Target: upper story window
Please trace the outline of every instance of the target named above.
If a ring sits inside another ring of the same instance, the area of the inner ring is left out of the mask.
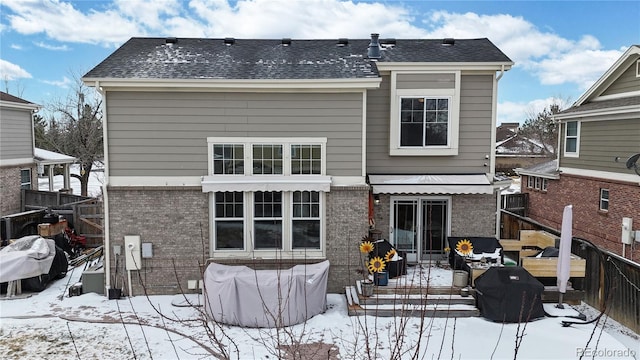
[[[291,145],[291,174],[321,174],[322,164],[321,145]]]
[[[211,150],[210,169],[210,175],[280,175],[284,176],[295,175],[323,175],[325,171],[325,149],[326,139],[320,138],[208,138]],[[246,167],[245,164],[252,164]]]
[[[408,147],[446,146],[448,142],[449,108],[450,98],[408,97],[401,98],[400,115],[400,147]]]
[[[283,174],[283,145],[277,145],[255,144],[252,145],[253,157],[253,174]]]
[[[442,73],[391,73],[391,101],[389,154],[401,156],[442,156],[458,154],[459,131],[459,113],[461,73],[455,71]],[[413,76],[423,79],[423,81],[410,81]],[[423,86],[428,88],[413,88]]]
[[[213,144],[213,174],[219,175],[222,174],[244,174],[244,145],[240,144]]]
[[[599,207],[600,211],[608,211],[609,205],[609,189],[600,188],[600,196]]]
[[[21,189],[31,189],[31,169],[22,169],[20,174],[21,176]]]
[[[564,155],[568,157],[578,157],[579,153],[579,140],[580,126],[580,122],[576,121],[568,121],[565,125],[564,143],[565,143],[564,151]]]

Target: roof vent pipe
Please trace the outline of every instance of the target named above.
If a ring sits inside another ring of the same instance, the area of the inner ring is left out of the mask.
[[[290,46],[292,42],[292,39],[290,38],[282,38],[281,43],[284,46]]]
[[[178,43],[177,42],[177,38],[175,37],[168,37],[165,39],[165,43],[170,44]]]
[[[368,47],[368,55],[367,53],[368,58],[373,59],[377,59],[381,58],[380,44],[378,38],[379,40],[379,34],[375,33],[371,33],[371,39],[370,43]]]
[[[442,45],[445,46],[453,46],[455,43],[455,39],[453,38],[444,38],[442,42]]]
[[[235,42],[235,38],[231,37],[226,37],[228,38],[224,38],[224,44],[229,46],[234,44]]]

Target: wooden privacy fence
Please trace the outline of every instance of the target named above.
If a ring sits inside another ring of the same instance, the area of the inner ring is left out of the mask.
[[[584,302],[599,310],[605,308],[608,316],[635,332],[640,334],[640,282],[640,265],[608,251],[599,249],[588,240],[574,237],[572,241],[572,253],[586,260],[585,277],[581,286],[585,292]],[[502,210],[501,215],[502,222],[501,239],[519,239],[519,230],[529,229],[546,231],[560,237],[560,231],[548,227],[516,214]]]
[[[43,209],[49,209],[65,217],[69,223],[73,226],[77,234],[84,235],[87,239],[87,246],[94,247],[102,245],[104,241],[104,217],[103,204],[100,199],[56,192],[51,192],[32,190],[23,190],[22,197],[23,211]]]

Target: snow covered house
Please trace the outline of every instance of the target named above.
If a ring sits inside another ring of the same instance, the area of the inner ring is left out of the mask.
[[[504,123],[497,127],[496,134],[496,158],[495,171],[499,173],[504,173],[513,176],[515,168],[521,168],[542,163],[549,160],[548,154],[546,155],[542,144],[526,137],[519,133],[519,123]]]
[[[560,123],[559,134],[560,147],[557,160],[541,165],[517,170],[522,177],[522,192],[529,194],[529,217],[545,225],[559,229],[561,224],[564,205],[573,204],[574,236],[588,239],[603,248],[639,262],[638,239],[634,241],[630,236],[630,231],[640,230],[640,163],[637,159],[640,152],[640,46],[633,45],[568,109],[553,116]]]
[[[329,291],[338,292],[357,278],[359,240],[372,228],[408,254],[409,261],[419,262],[443,251],[447,236],[496,236],[498,189],[502,184],[494,180],[496,112],[498,81],[514,63],[487,39],[381,39],[375,34],[369,39],[303,40],[281,39],[277,40],[166,38],[132,38],[83,77],[84,82],[102,92],[104,102],[105,186],[107,288],[126,271],[133,279],[132,294],[141,294],[140,278],[150,293],[174,293],[196,287],[201,265],[209,261],[265,268],[330,260]]]

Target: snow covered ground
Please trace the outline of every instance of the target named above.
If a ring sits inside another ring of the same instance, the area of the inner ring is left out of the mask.
[[[420,340],[419,359],[513,359],[516,339],[522,336],[517,359],[579,359],[581,349],[587,349],[584,358],[613,359],[639,359],[640,341],[636,334],[608,319],[604,331],[601,324],[561,326],[562,317],[541,319],[525,324],[501,324],[478,318],[427,319],[421,324],[419,319],[379,318],[371,316],[348,317],[344,294],[328,294],[328,310],[305,322],[278,332],[273,329],[252,329],[227,326],[215,330],[224,345],[236,344],[228,348],[232,359],[278,359],[277,346],[291,343],[293,338],[301,344],[297,349],[317,352],[303,355],[303,359],[366,359],[365,336],[374,352],[371,358],[411,358]],[[182,296],[138,296],[114,300],[92,293],[69,297],[67,286],[78,281],[82,266],[63,278],[53,283],[44,291],[23,299],[0,300],[0,359],[194,359],[213,358],[212,352],[217,353],[217,346],[207,335],[197,308],[185,306]],[[429,278],[433,285],[451,284],[451,271],[432,267]],[[551,303],[544,306],[549,313],[574,316],[577,312],[568,306],[563,310],[555,309]],[[403,355],[391,355],[397,338],[404,338]],[[589,310],[588,318],[593,318],[598,312],[582,305],[581,311]]]

